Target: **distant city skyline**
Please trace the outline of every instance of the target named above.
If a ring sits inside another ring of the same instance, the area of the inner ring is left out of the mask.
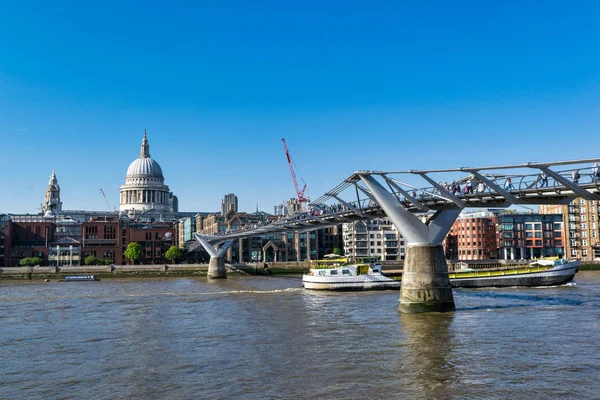
[[[89,3],[54,2],[6,3],[0,16],[0,36],[11,39],[0,41],[0,213],[38,213],[51,172],[55,169],[64,209],[109,210],[100,189],[117,208],[128,165],[138,156],[143,132],[147,129],[151,155],[162,167],[166,184],[179,199],[179,211],[220,211],[223,196],[233,192],[239,200],[239,211],[273,211],[273,206],[296,196],[280,139],[284,137],[311,199],[318,197],[356,170],[402,170],[519,163],[598,157],[595,145],[600,134],[600,91],[599,54],[593,50],[600,39],[599,4],[587,0],[569,8],[556,1],[488,5],[475,1],[439,2],[406,5],[393,2],[360,3],[344,2],[256,5],[238,1],[213,4],[103,3],[102,7]]]

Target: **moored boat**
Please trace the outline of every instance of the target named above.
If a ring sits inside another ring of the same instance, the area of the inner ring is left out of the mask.
[[[90,281],[97,281],[101,280],[94,275],[77,275],[75,276],[65,276],[64,279],[60,280],[60,282],[71,282]]]
[[[303,275],[302,282],[305,289],[320,290],[345,291],[380,290],[395,289],[400,289],[400,281],[392,279],[381,274],[381,265],[373,263],[349,263],[349,260],[341,258],[340,259],[324,260],[316,261],[312,263],[312,267],[308,273]]]
[[[457,288],[500,287],[527,286],[529,287],[542,286],[556,286],[565,284],[572,281],[577,271],[580,264],[580,260],[574,260],[570,261],[563,259],[541,259],[533,262],[525,267],[506,268],[493,270],[476,270],[454,271],[450,272],[449,276],[452,287]]]

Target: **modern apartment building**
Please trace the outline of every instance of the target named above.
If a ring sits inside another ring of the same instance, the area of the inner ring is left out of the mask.
[[[582,198],[576,198],[567,205],[539,205],[539,212],[542,214],[561,214],[564,222],[565,252],[565,256],[569,258],[577,258],[586,261],[591,261],[595,259],[600,259],[600,235],[598,223],[600,202],[596,200],[586,200]]]
[[[404,240],[389,218],[379,218],[367,221],[359,221],[351,223],[344,223],[342,227],[344,248],[345,255],[351,257],[372,256],[379,257],[380,260],[404,260],[406,246]]]
[[[565,240],[563,218],[561,214],[507,214],[499,214],[496,218],[496,225],[499,259],[512,260],[532,259],[541,257],[556,256],[563,257],[564,253]]]

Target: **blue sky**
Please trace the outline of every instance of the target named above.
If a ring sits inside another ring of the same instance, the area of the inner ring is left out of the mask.
[[[330,1],[281,2],[35,1],[3,1],[0,18],[0,212],[37,212],[52,169],[56,169],[65,208],[103,210],[108,208],[98,189],[102,188],[116,207],[128,164],[138,156],[143,130],[147,128],[152,157],[160,163],[171,190],[179,197],[181,211],[218,211],[223,194],[237,193],[242,211],[260,209],[271,212],[274,204],[295,195],[281,141],[283,136],[313,199],[357,169],[398,170],[474,166],[597,157],[600,132],[600,23],[600,3],[592,1],[478,1],[372,2]]]

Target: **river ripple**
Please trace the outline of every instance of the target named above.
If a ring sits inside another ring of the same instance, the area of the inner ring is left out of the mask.
[[[454,290],[457,312],[444,314],[406,315],[397,312],[398,292],[324,293],[302,290],[299,277],[231,277],[224,281],[208,282],[203,278],[135,279],[72,283],[0,282],[0,397],[8,399],[330,399],[484,399],[599,398],[600,390],[600,272],[580,272],[574,285],[551,288],[465,289]]]

